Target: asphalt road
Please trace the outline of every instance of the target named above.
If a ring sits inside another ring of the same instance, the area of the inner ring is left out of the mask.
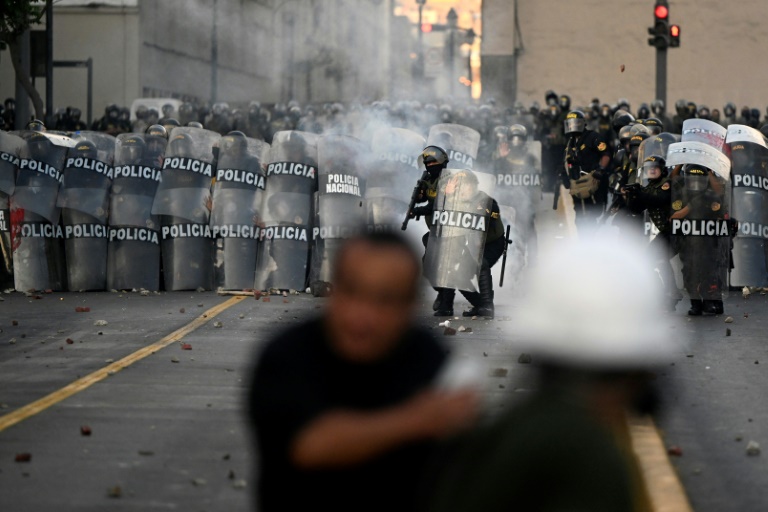
[[[306,295],[272,296],[269,302],[242,299],[217,314],[210,310],[231,300],[212,293],[174,293],[142,295],[137,293],[43,294],[39,299],[15,293],[1,295],[0,314],[0,511],[180,510],[191,511],[253,510],[253,452],[241,406],[254,355],[275,329],[319,313],[324,301]],[[768,508],[768,455],[747,456],[746,447],[751,439],[768,448],[768,402],[763,391],[768,388],[768,349],[764,334],[768,321],[768,296],[753,294],[747,301],[738,294],[726,300],[726,311],[735,321],[727,325],[722,317],[686,319],[684,303],[678,308],[674,331],[691,339],[688,345],[658,378],[666,406],[657,421],[667,447],[678,446],[683,455],[671,457],[695,511],[760,511]],[[424,293],[419,321],[434,328],[454,355],[482,365],[484,393],[491,413],[534,387],[534,366],[517,362],[519,355],[508,342],[514,339],[515,326],[508,319],[522,299],[510,283],[498,292],[496,320],[453,320],[453,327],[466,326],[473,330],[446,337],[430,315],[431,293]],[[542,246],[555,243],[569,232],[566,223],[542,210]],[[166,337],[199,317],[200,327],[175,340]],[[54,393],[52,401],[36,414],[25,412],[27,405]],[[147,356],[123,367],[122,359],[144,349]],[[101,369],[102,381],[82,381]],[[29,462],[16,462],[19,454],[30,454]],[[76,313],[76,307],[90,307],[89,312]],[[21,420],[2,429],[8,419]],[[465,304],[457,298],[456,313]],[[152,344],[165,339],[164,349]]]

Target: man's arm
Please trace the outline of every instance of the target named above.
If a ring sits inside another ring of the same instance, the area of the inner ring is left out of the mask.
[[[419,394],[402,404],[383,410],[367,412],[358,412],[339,410],[325,413],[311,422],[298,433],[291,445],[291,459],[296,466],[307,469],[349,466],[363,462],[401,445],[414,441],[441,437],[455,432],[468,425],[476,415],[477,397],[473,391],[448,392],[444,391],[427,391]]]

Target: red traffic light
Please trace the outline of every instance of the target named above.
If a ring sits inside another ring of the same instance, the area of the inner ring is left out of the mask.
[[[421,31],[425,33],[429,33],[432,32],[433,28],[432,24],[426,23],[425,23],[421,25]]]
[[[670,35],[674,38],[676,38],[680,37],[680,29],[679,25],[671,25],[670,30]]]
[[[663,5],[656,5],[654,12],[655,17],[658,19],[662,20],[666,20],[667,19],[669,14],[669,10],[667,6]]]

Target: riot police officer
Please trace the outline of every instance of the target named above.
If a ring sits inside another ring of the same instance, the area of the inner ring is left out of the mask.
[[[728,254],[721,245],[723,241],[720,236],[680,236],[678,248],[683,265],[682,270],[684,285],[690,297],[691,307],[687,314],[691,316],[699,316],[704,313],[714,315],[723,313],[722,289],[725,284],[725,267],[722,260],[724,254]],[[724,206],[724,183],[710,168],[696,164],[675,167],[671,174],[673,186],[672,221],[690,220],[694,222],[721,220],[728,217]]]
[[[430,234],[432,239],[425,261],[425,272],[439,293],[435,316],[453,316],[454,288],[438,287],[438,273],[458,288],[471,305],[470,309],[462,313],[466,317],[480,316],[488,318],[494,318],[494,297],[492,283],[491,269],[503,253],[506,242],[497,202],[479,189],[477,176],[470,170],[459,170],[440,182],[439,198],[443,198],[444,202],[451,205],[445,207],[453,213],[461,212],[465,215],[484,217],[484,228],[480,231],[467,230],[460,236],[439,237],[437,227],[445,227],[442,220],[443,214],[449,216],[448,212],[441,210],[439,225],[433,226]],[[481,250],[482,260],[478,261],[477,250]],[[446,258],[432,258],[436,254],[447,256]],[[477,276],[477,292],[472,282]],[[433,247],[432,243],[439,244]]]
[[[670,261],[676,253],[673,249],[671,241],[671,231],[672,199],[671,186],[665,160],[662,156],[653,155],[646,158],[643,163],[640,172],[642,182],[626,186],[622,191],[630,211],[636,214],[641,214],[647,211],[651,221],[658,231],[649,246],[655,265],[659,270],[669,305],[673,312],[681,297],[675,281],[674,274]]]
[[[564,131],[568,139],[565,152],[565,167],[561,173],[563,183],[573,197],[576,215],[577,227],[594,228],[597,220],[601,215],[607,199],[607,187],[608,169],[611,159],[607,144],[598,133],[587,129],[585,115],[580,111],[573,111],[568,114],[564,124]]]

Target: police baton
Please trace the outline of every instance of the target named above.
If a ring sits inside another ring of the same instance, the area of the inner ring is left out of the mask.
[[[502,260],[501,276],[500,277],[499,287],[503,287],[505,272],[508,248],[513,242],[510,238],[510,232],[511,226],[508,224],[506,228],[505,241]]]

